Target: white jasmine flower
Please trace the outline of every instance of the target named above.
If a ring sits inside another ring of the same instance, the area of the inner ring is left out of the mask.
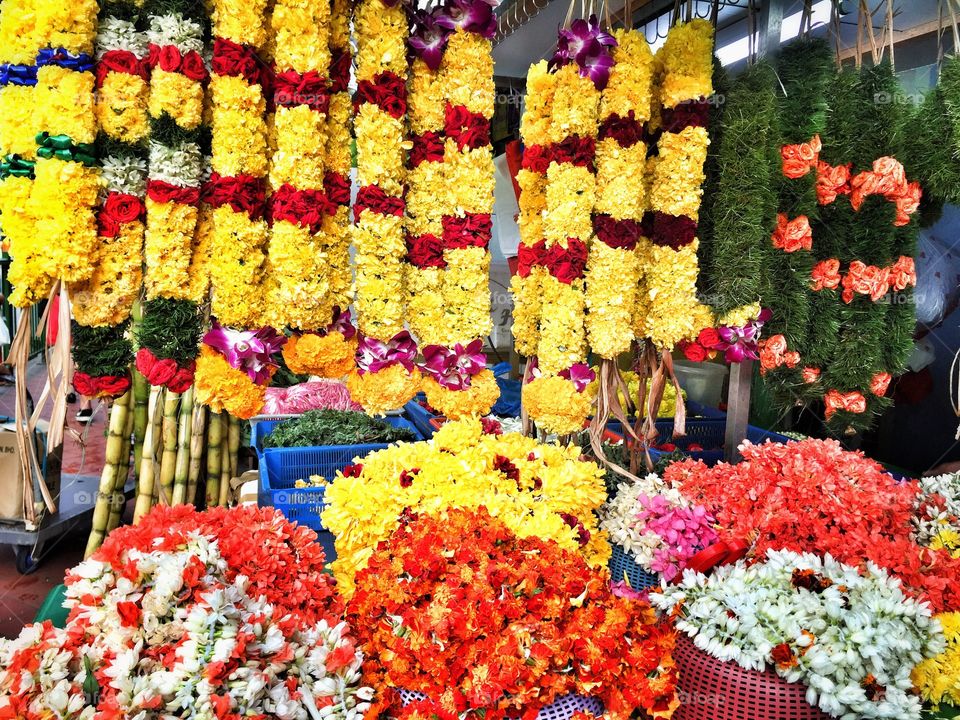
[[[133,22],[112,16],[106,16],[99,23],[96,44],[97,59],[101,59],[106,52],[113,50],[125,50],[133,53],[138,57],[144,57],[147,53],[147,40],[144,34],[138,31]]]
[[[182,54],[192,50],[198,53],[203,53],[203,34],[200,24],[184,17],[178,13],[151,16],[146,35],[148,41],[161,47],[174,44]]]

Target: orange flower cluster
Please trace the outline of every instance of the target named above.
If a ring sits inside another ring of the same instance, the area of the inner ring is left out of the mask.
[[[819,159],[819,154],[822,148],[822,144],[819,135],[815,135],[811,140],[805,143],[790,145],[786,145],[781,148],[782,170],[785,177],[792,179],[796,179],[806,176],[811,170],[818,167]]]
[[[874,160],[871,171],[863,171],[851,179],[851,205],[855,211],[859,210],[865,199],[871,195],[881,195],[887,200],[895,203],[897,213],[894,226],[904,226],[910,223],[910,216],[917,211],[922,193],[920,183],[916,181],[908,183],[903,165],[893,157],[885,156]]]
[[[774,247],[790,253],[803,249],[808,251],[812,250],[812,230],[807,216],[802,215],[790,221],[785,213],[778,213],[777,226],[772,235],[771,239]]]
[[[859,260],[851,262],[847,273],[841,276],[839,260],[834,258],[821,261],[814,266],[811,275],[811,288],[816,291],[837,289],[842,284],[843,289],[841,297],[848,304],[852,302],[856,294],[868,295],[875,303],[891,291],[902,291],[917,284],[915,260],[909,256],[900,256],[894,263],[887,267],[868,265]]]
[[[866,398],[858,391],[854,391],[842,393],[835,389],[831,389],[824,395],[825,409],[825,416],[828,421],[837,411],[844,411],[859,414],[866,411]]]
[[[521,539],[483,509],[475,511],[449,510],[444,517],[412,516],[380,547],[357,577],[357,591],[347,607],[347,619],[356,630],[365,652],[364,681],[380,690],[380,712],[397,700],[392,688],[421,692],[429,698],[400,712],[396,707],[389,714],[403,718],[475,716],[493,720],[509,717],[535,717],[538,709],[571,692],[602,698],[607,717],[626,720],[636,709],[647,718],[669,718],[679,703],[675,691],[677,673],[671,654],[676,638],[667,621],[658,622],[647,603],[614,596],[606,571],[592,570],[578,554],[562,550],[556,543],[533,537]]]
[[[795,368],[800,362],[800,354],[796,351],[789,351],[785,335],[778,334],[761,340],[758,345],[761,365],[761,374],[764,374],[770,370],[785,366],[789,368]]]
[[[816,192],[819,205],[827,205],[833,203],[839,195],[848,195],[851,191],[850,183],[852,163],[837,166],[833,166],[823,161],[818,161],[817,168]]]
[[[248,419],[261,412],[265,403],[266,393],[265,386],[254,383],[244,371],[233,368],[225,358],[207,345],[203,345],[198,358],[195,377],[195,390],[197,402],[210,407],[213,412],[227,412],[240,419]]]

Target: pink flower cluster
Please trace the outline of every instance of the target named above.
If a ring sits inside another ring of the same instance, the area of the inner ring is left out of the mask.
[[[716,521],[703,506],[679,507],[669,502],[665,497],[658,495],[650,496],[643,494],[638,497],[638,502],[643,509],[638,513],[638,519],[645,523],[646,530],[658,534],[664,543],[654,551],[651,569],[661,574],[667,581],[671,581],[687,567],[687,562],[700,551],[718,542],[719,537],[714,527]]]

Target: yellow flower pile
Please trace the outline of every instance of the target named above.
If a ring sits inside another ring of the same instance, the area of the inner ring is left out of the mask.
[[[402,364],[393,364],[377,372],[367,372],[363,374],[353,370],[348,376],[346,382],[350,397],[370,415],[382,415],[401,408],[414,397],[420,388],[421,378],[419,371],[415,368],[409,373]]]
[[[222,324],[238,327],[250,327],[262,324],[265,309],[261,286],[268,230],[265,218],[252,219],[244,212],[236,212],[227,204],[212,210],[213,233],[210,245],[210,278],[212,289],[212,312]],[[225,76],[214,73],[210,80],[212,148],[211,165],[213,171],[223,177],[251,176],[265,179],[268,169],[267,125],[265,120],[266,106],[263,87],[256,83],[248,84],[243,76]],[[213,35],[256,49],[262,48],[267,41],[266,0],[214,0],[212,7]]]
[[[332,564],[339,588],[347,597],[353,594],[355,573],[364,567],[377,544],[395,531],[401,513],[441,513],[450,507],[471,509],[484,506],[522,537],[552,538],[565,548],[583,553],[592,566],[604,565],[611,551],[604,534],[599,530],[594,513],[606,499],[602,470],[593,463],[579,460],[580,450],[574,446],[540,445],[534,440],[517,434],[485,435],[477,419],[447,423],[428,442],[402,443],[364,457],[359,478],[339,474],[326,489],[325,500],[329,504],[322,514],[323,525],[336,535],[337,560]],[[575,517],[591,535],[588,543],[581,547],[576,530],[565,521],[563,514]]]
[[[471,387],[460,390],[454,390],[442,387],[437,381],[430,377],[424,377],[421,383],[421,388],[425,394],[429,405],[448,418],[456,420],[487,415],[500,397],[500,390],[492,370],[486,369],[471,378]]]
[[[317,375],[330,378],[339,378],[349,373],[354,367],[354,357],[357,347],[357,338],[346,340],[340,332],[332,332],[322,336],[314,333],[296,334],[289,337],[282,350],[285,363],[293,373],[300,374]]]
[[[212,412],[227,412],[236,418],[248,419],[260,413],[264,406],[266,395],[266,387],[253,382],[244,371],[233,368],[222,354],[203,344],[196,362],[195,383],[195,397],[198,402],[210,408]]]
[[[933,705],[935,710],[939,710],[941,705],[960,706],[960,613],[942,613],[936,617],[941,623],[946,641],[946,649],[940,654],[932,658],[923,660],[912,672],[912,681],[924,700]]]
[[[638,338],[649,338],[658,349],[670,350],[681,340],[694,336],[703,326],[701,318],[707,315],[696,297],[697,259],[697,240],[677,250],[641,239],[637,252],[641,267],[637,312],[634,319],[634,329]],[[705,128],[691,126],[676,132],[663,132],[659,138],[657,155],[648,161],[649,207],[652,211],[697,220],[704,177],[703,168],[710,139]],[[712,25],[703,19],[672,27],[656,58],[659,81],[659,103],[663,109],[674,109],[678,104],[708,97],[712,94]]]
[[[327,277],[329,262],[323,230],[314,233],[309,226],[288,219],[274,218],[270,233],[265,296],[267,325],[315,331],[329,325],[332,319],[333,303]],[[327,114],[308,105],[309,97],[304,97],[295,105],[278,105],[273,120],[276,143],[270,167],[270,183],[274,190],[286,184],[297,189],[324,192]],[[330,5],[325,2],[302,3],[297,0],[280,0],[274,6],[271,23],[273,29],[274,59],[278,72],[293,71],[302,74],[313,72],[328,77],[330,62]]]
[[[590,248],[586,277],[587,332],[591,350],[602,358],[612,359],[629,350],[633,339],[632,324],[640,278],[640,263],[636,251],[626,248],[612,248],[596,237]],[[595,212],[609,216],[615,220],[629,220],[639,224],[647,207],[645,176],[647,145],[642,140],[624,148],[613,136],[597,142],[596,167],[597,171]],[[614,63],[608,84],[600,95],[600,120],[631,118],[642,127],[650,118],[654,61],[643,32],[617,29],[614,34],[618,43],[613,54]]]
[[[144,223],[138,220],[121,225],[119,234],[115,237],[100,237],[99,260],[89,280],[71,285],[70,290],[74,317],[80,325],[93,326],[118,325],[129,318],[133,304],[139,295],[142,283],[142,264],[144,233]]]

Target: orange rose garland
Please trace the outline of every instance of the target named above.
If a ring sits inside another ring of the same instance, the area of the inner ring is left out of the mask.
[[[493,195],[493,167],[489,133],[494,97],[492,43],[495,21],[490,5],[482,0],[452,0],[428,13],[421,13],[409,42],[415,55],[411,87],[410,110],[414,147],[410,157],[408,207],[408,245],[411,325],[419,336],[424,357],[424,389],[431,405],[451,419],[488,414],[500,391],[482,353],[482,339],[490,332],[489,257]]]
[[[353,209],[354,221],[352,236],[355,248],[355,307],[362,336],[357,354],[357,367],[348,380],[352,397],[370,413],[379,414],[399,407],[416,395],[420,378],[409,357],[412,340],[404,329],[405,312],[403,275],[406,250],[404,227],[405,154],[410,145],[406,138],[406,95],[408,22],[404,8],[397,1],[363,0],[354,8],[354,26],[357,40],[355,66],[357,89],[355,100],[355,129],[357,149],[357,181],[359,188]]]

